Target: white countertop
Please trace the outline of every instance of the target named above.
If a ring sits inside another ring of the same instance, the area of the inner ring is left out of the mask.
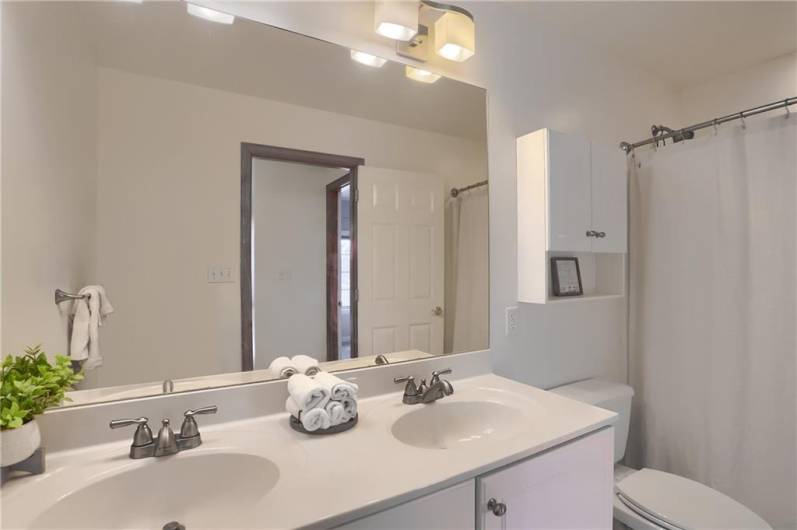
[[[365,516],[471,478],[612,424],[616,414],[491,374],[453,381],[456,392],[440,402],[490,400],[508,403],[523,412],[523,422],[509,438],[498,437],[460,448],[442,449],[419,448],[402,443],[391,434],[391,427],[397,418],[427,405],[403,405],[400,391],[361,400],[359,404],[360,418],[358,425],[348,432],[327,436],[302,435],[289,428],[287,413],[278,414],[201,428],[204,442],[200,447],[168,458],[189,458],[202,452],[234,452],[260,455],[272,461],[279,469],[279,479],[274,488],[253,504],[250,513],[241,514],[241,521],[229,521],[229,527],[292,528],[302,527],[327,528]],[[21,518],[7,512],[18,506],[40,506],[50,499],[61,498],[81,484],[90,483],[119,470],[158,464],[160,459],[129,460],[127,456],[129,440],[47,455],[48,472],[41,476],[13,480],[2,488],[3,529],[32,520],[39,514],[29,508]],[[236,478],[219,477],[219,487],[223,488],[225,482]]]

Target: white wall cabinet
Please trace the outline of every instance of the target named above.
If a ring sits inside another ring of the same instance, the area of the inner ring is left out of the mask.
[[[627,252],[627,184],[625,155],[616,147],[595,144],[579,136],[542,129],[517,138],[518,264],[518,302],[547,303],[557,301],[573,301],[573,297],[557,298],[551,295],[550,258],[557,256],[574,256],[579,258],[585,298],[622,297],[624,289],[625,259],[620,255]]]
[[[614,435],[612,427],[597,432],[485,475],[338,527],[345,530],[466,530],[470,529],[493,530],[608,529],[612,528],[613,496],[613,465]],[[488,505],[490,498],[507,508],[503,515],[495,515]]]

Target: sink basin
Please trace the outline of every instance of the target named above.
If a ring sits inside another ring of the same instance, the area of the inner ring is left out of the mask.
[[[121,470],[116,470],[61,498],[37,517],[30,525],[30,529],[59,528],[104,529],[160,529],[168,522],[177,521],[187,528],[242,528],[255,524],[246,520],[253,506],[275,486],[279,478],[279,470],[272,461],[258,456],[239,453],[206,453],[192,454],[188,452],[168,457],[136,461]]]
[[[451,449],[472,447],[492,441],[503,440],[519,435],[522,431],[528,429],[531,420],[527,412],[507,404],[494,401],[459,401],[447,402],[441,401],[428,405],[419,405],[417,409],[402,416],[395,421],[391,430],[394,437],[404,443],[421,448],[436,449]]]

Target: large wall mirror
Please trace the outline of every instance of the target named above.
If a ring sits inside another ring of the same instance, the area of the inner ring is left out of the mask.
[[[25,347],[41,343],[47,352],[69,354],[79,300],[52,301],[56,288],[75,295],[86,285],[101,285],[114,309],[99,328],[98,363],[90,369],[71,403],[78,404],[266,380],[275,376],[268,368],[277,356],[311,355],[331,371],[488,348],[488,205],[485,90],[443,77],[429,84],[406,77],[404,64],[388,61],[379,68],[355,62],[349,49],[237,17],[227,25],[189,15],[183,2],[31,2],[3,4],[2,31],[3,163],[3,354],[19,354]]]

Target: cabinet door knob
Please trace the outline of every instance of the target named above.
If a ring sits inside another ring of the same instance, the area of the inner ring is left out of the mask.
[[[488,499],[487,508],[496,516],[501,517],[505,515],[507,511],[507,508],[505,504],[501,502],[499,502],[494,498]]]
[[[601,231],[596,234],[598,238],[602,238],[606,237],[606,233]]]
[[[598,235],[598,233],[596,231],[592,230],[587,230],[586,233],[586,237],[597,237]]]

